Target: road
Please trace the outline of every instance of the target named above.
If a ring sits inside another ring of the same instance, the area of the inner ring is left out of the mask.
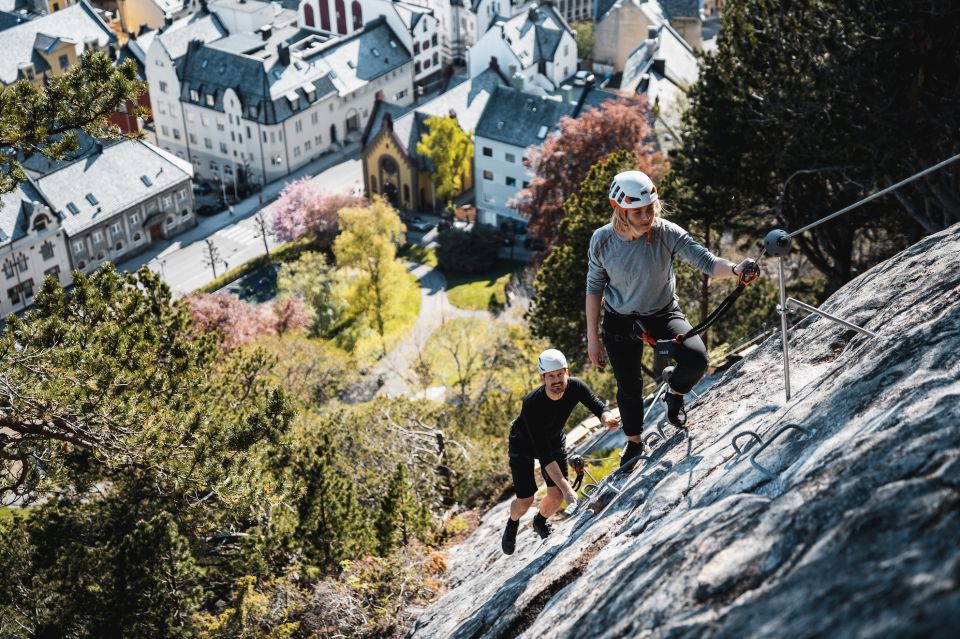
[[[257,194],[234,205],[234,212],[225,211],[206,217],[198,217],[198,226],[167,240],[156,241],[146,252],[118,265],[118,270],[135,271],[145,264],[160,275],[170,286],[175,298],[185,295],[215,279],[213,268],[204,262],[209,259],[209,250],[205,240],[211,240],[218,255],[216,274],[221,275],[230,268],[234,268],[263,254],[265,249],[255,217],[262,207],[269,215],[270,204],[277,196],[285,184],[306,175],[315,175],[311,180],[332,191],[362,188],[362,171],[358,146],[353,144],[341,153],[321,158],[282,180],[268,184],[263,190],[263,206]],[[273,238],[268,237],[268,244],[272,249],[278,244]]]

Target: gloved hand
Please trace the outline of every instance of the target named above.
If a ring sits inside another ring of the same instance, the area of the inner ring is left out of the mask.
[[[759,277],[760,273],[760,268],[758,263],[754,260],[750,258],[747,258],[733,268],[734,275],[741,276],[745,283],[751,282]]]

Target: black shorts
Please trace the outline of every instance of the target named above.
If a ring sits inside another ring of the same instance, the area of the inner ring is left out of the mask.
[[[510,466],[516,498],[522,499],[534,496],[537,490],[534,473],[534,458],[523,456],[510,456]],[[554,456],[564,477],[568,477],[568,465],[565,451],[554,451]],[[548,488],[556,485],[546,472],[545,468],[541,465],[540,472]]]

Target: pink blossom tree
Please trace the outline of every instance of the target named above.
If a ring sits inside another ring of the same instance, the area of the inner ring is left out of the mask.
[[[368,201],[362,196],[346,192],[326,192],[310,175],[286,184],[272,210],[272,230],[281,241],[291,241],[306,236],[322,242],[331,242],[336,233],[338,224],[338,211],[345,207],[365,206]]]
[[[222,335],[222,346],[224,350],[229,351],[252,342],[263,335],[282,334],[289,331],[306,327],[309,321],[304,302],[295,296],[278,303],[270,302],[255,307],[231,293],[217,293],[215,294],[199,294],[184,298],[196,329],[202,332],[219,331]]]

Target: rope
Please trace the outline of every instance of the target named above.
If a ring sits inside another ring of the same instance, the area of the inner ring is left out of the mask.
[[[960,159],[960,153],[939,163],[921,171],[909,177],[844,208],[786,235],[786,239],[790,239],[802,233],[839,216],[851,210],[897,189],[924,176],[952,163]]]

